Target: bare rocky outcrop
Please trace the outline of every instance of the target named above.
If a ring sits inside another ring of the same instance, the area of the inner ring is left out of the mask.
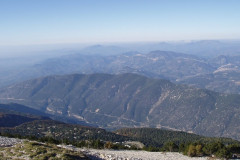
[[[19,139],[13,138],[9,138],[0,136],[0,147],[7,147],[15,145],[19,143],[22,143],[24,141]]]

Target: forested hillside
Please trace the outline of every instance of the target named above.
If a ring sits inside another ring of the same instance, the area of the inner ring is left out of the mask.
[[[165,128],[192,132],[209,136],[221,136],[239,139],[240,123],[239,117],[240,111],[240,95],[223,94],[207,90],[194,88],[182,85],[177,85],[165,80],[151,79],[134,74],[123,74],[117,75],[101,74],[83,75],[73,74],[75,75],[55,76],[50,76],[32,80],[21,83],[0,90],[0,101],[6,103],[13,102],[22,104],[49,114],[74,119],[80,123],[92,124],[100,127],[113,129],[123,127],[134,127],[132,126]]]

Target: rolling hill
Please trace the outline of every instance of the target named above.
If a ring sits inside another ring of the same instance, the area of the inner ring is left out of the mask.
[[[79,143],[82,141],[88,141],[99,140],[105,143],[108,142],[114,142],[119,143],[129,141],[137,141],[142,143],[146,146],[158,147],[162,147],[166,143],[171,141],[178,145],[183,144],[198,142],[206,143],[217,142],[221,142],[225,144],[240,144],[240,142],[229,138],[222,138],[206,137],[190,133],[160,129],[152,128],[125,128],[117,130],[113,132],[107,131],[103,129],[85,126],[73,124],[68,124],[53,120],[49,119],[37,119],[22,123],[16,126],[10,126],[11,122],[6,122],[7,127],[0,126],[0,135],[16,136],[29,137],[37,139],[42,139],[50,137],[61,142],[66,141],[75,144]]]
[[[234,143],[238,144],[240,143],[229,138],[224,138],[206,137],[194,134],[192,134],[180,131],[173,131],[160,129],[152,128],[123,128],[118,130],[114,131],[114,133],[132,138],[132,139],[140,141],[146,145],[149,146],[153,146],[158,147],[162,146],[166,143],[169,142],[173,142],[178,145],[182,144],[181,143],[185,144],[195,142],[209,143],[214,142],[221,142],[225,144],[230,144]]]
[[[17,126],[26,122],[30,122],[35,120],[46,119],[50,119],[46,117],[32,116],[28,115],[12,114],[8,114],[0,112],[0,127],[13,127]]]

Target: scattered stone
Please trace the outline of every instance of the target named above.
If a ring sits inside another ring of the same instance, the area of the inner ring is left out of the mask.
[[[0,147],[9,147],[15,145],[19,143],[22,143],[23,141],[24,140],[13,138],[9,138],[0,136]]]
[[[132,151],[126,150],[102,150],[92,149],[80,148],[76,148],[85,153],[85,154],[96,158],[92,158],[92,159],[97,160],[208,160],[208,157],[191,157],[185,156],[179,153],[173,152],[154,152],[140,151],[136,151],[130,150]]]

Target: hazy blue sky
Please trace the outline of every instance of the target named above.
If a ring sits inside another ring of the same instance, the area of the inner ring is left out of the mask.
[[[209,39],[239,39],[240,35],[240,0],[0,0],[0,45],[42,44],[54,43],[91,42],[114,42],[137,41],[153,41],[176,40]]]

